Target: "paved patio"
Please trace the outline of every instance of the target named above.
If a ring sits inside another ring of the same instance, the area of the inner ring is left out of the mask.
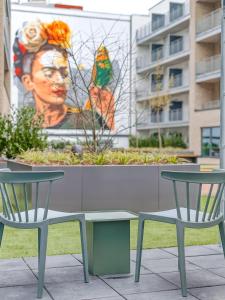
[[[132,274],[123,278],[113,278],[110,276],[97,277],[91,276],[89,285],[83,282],[83,277],[81,259],[80,255],[74,255],[52,256],[47,258],[44,299],[67,300],[95,299],[104,300],[120,300],[124,299],[131,300],[183,300],[179,289],[180,285],[179,276],[177,269],[177,252],[176,248],[169,248],[165,249],[160,249],[144,250],[142,262],[141,279],[139,283],[134,283],[135,251],[131,251],[131,260]],[[186,247],[186,262],[189,296],[185,299],[190,300],[198,299],[205,300],[225,300],[225,261],[223,257],[221,249],[216,245],[209,245],[205,246],[200,246]],[[37,266],[37,259],[25,257],[20,259],[0,260],[0,300],[32,300],[36,298]]]

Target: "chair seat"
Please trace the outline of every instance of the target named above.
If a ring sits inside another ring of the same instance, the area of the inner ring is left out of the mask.
[[[62,222],[66,221],[68,218],[68,222],[69,220],[78,219],[79,217],[82,213],[72,213],[57,211],[52,210],[48,210],[47,219],[51,224],[55,223],[60,223],[60,218]],[[36,223],[37,222],[42,222],[43,220],[44,213],[45,209],[43,208],[38,208],[37,219]],[[28,211],[29,223],[35,222],[34,221],[35,210],[33,209]],[[22,223],[27,223],[26,220],[26,214],[24,211],[20,213],[22,221]],[[17,222],[19,222],[19,217],[17,213],[16,212],[15,217]],[[5,218],[3,214],[1,212],[0,216],[3,218]]]
[[[169,210],[156,212],[146,213],[145,212],[140,214],[146,218],[146,219],[150,219],[152,220],[165,222],[172,223],[176,223],[177,218],[178,219],[177,215],[177,211],[176,209],[173,209]],[[187,208],[180,207],[181,217],[183,221],[188,221],[187,214]],[[194,210],[190,209],[190,221],[188,222],[195,222],[196,214],[196,210]],[[201,222],[203,216],[203,212],[200,211],[198,220]],[[207,220],[208,214],[208,212],[205,217],[205,220]]]

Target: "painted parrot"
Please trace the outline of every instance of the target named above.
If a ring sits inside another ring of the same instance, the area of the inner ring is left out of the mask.
[[[107,87],[112,77],[112,64],[110,60],[107,48],[102,44],[101,44],[97,51],[93,68],[92,73],[92,81],[96,87],[102,88]]]
[[[109,83],[112,77],[112,65],[109,56],[107,48],[102,44],[98,49],[96,55],[92,71],[91,80],[91,85],[89,91],[90,96],[87,100],[84,105],[84,110],[89,110],[94,109],[96,113],[96,117],[101,127],[107,128],[113,131],[114,127],[114,116],[115,112],[114,97],[109,87]]]

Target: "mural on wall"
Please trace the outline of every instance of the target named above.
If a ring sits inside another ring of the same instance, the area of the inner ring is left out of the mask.
[[[71,53],[72,45],[72,30],[68,24],[59,20],[55,20],[49,23],[38,20],[23,23],[21,27],[16,31],[13,45],[14,63],[14,82],[17,87],[19,98],[23,98],[22,105],[32,105],[35,109],[37,115],[43,115],[44,120],[43,123],[43,128],[62,129],[76,128],[79,129],[90,129],[93,125],[93,114],[99,128],[114,130],[115,126],[115,107],[114,92],[112,88],[113,72],[113,65],[110,59],[109,51],[103,43],[100,44],[93,59],[93,68],[89,70],[85,70],[85,73],[89,72],[90,76],[82,77],[84,71],[80,65],[73,61]],[[80,93],[76,90],[78,86],[83,90],[79,81],[88,89],[85,93]],[[74,101],[74,95],[80,97],[80,101]]]

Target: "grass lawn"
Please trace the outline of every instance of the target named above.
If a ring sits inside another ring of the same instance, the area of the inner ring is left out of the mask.
[[[25,256],[37,256],[37,230],[24,230],[5,227],[2,245],[0,249],[0,258],[9,258]],[[48,247],[47,255],[52,255],[74,253],[81,253],[80,242],[79,226],[78,222],[69,222],[56,225],[49,226]],[[176,246],[176,230],[175,225],[166,224],[152,221],[145,221],[144,248],[150,248],[171,247]],[[186,245],[195,245],[214,244],[219,242],[219,236],[218,229],[214,226],[213,228],[197,230],[198,229],[186,229],[186,238],[185,236]],[[137,237],[138,221],[131,221],[131,248],[136,249],[136,241]],[[206,198],[202,197],[202,205],[204,205]]]
[[[0,258],[8,258],[26,256],[37,256],[37,230],[20,230],[7,227],[6,226],[2,243],[0,250]],[[63,224],[49,226],[48,251],[48,255],[52,255],[74,253],[80,253],[80,243],[79,226],[77,222],[75,223],[68,222]],[[147,221],[145,227],[144,244],[144,248],[171,247],[176,245],[176,230],[174,225],[169,225],[157,222]],[[218,231],[216,227],[215,228],[196,230],[197,229],[186,229],[186,245],[190,245],[213,244],[218,243]],[[136,245],[137,229],[138,225],[138,221],[131,221],[131,248],[135,249]]]

